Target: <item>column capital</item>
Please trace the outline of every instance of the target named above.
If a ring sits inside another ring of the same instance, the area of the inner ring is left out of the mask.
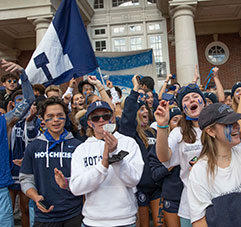
[[[43,37],[49,26],[51,22],[52,16],[53,15],[45,15],[47,16],[37,17],[32,17],[27,19],[30,20],[35,27],[36,35],[36,46],[38,45]]]
[[[51,19],[49,18],[36,18],[38,19],[34,19],[32,22],[35,27],[35,29],[36,31],[42,29],[48,29],[50,22],[51,24]]]
[[[174,19],[179,16],[192,16],[194,18],[196,12],[197,2],[198,1],[179,1],[175,2],[171,1],[173,2],[169,2],[169,8],[170,16]]]

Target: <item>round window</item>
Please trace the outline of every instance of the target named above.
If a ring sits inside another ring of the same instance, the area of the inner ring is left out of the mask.
[[[223,64],[228,60],[229,56],[229,52],[228,48],[224,43],[217,41],[211,43],[206,47],[205,54],[207,61],[214,65],[219,65]]]

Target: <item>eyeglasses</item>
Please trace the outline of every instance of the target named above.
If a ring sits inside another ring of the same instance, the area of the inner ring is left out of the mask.
[[[91,116],[90,119],[94,122],[98,122],[100,119],[101,118],[105,121],[109,121],[111,119],[112,115],[113,114],[102,114],[104,115],[99,115]]]
[[[15,80],[12,80],[10,79],[6,81],[9,83],[14,82],[12,83],[17,83],[17,80],[13,79]]]
[[[178,91],[179,94],[183,93],[188,89],[192,90],[199,89],[198,85],[195,83],[191,83],[186,86],[181,87]]]

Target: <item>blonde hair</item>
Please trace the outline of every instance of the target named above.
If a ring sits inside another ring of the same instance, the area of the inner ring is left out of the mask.
[[[215,137],[210,136],[207,132],[207,129],[210,128],[215,128],[216,123],[214,123],[209,126],[208,126],[202,131],[201,140],[203,146],[200,154],[199,159],[203,158],[207,158],[208,159],[207,162],[208,163],[207,170],[207,176],[209,180],[209,177],[210,175],[213,180],[214,178],[216,173],[217,167],[217,160],[216,158],[218,153],[217,152],[217,147],[215,141]]]
[[[139,136],[143,142],[146,148],[148,148],[149,144],[148,145],[148,140],[147,136],[145,132],[146,130],[150,131],[155,137],[155,133],[154,129],[153,129],[148,125],[147,124],[144,128],[141,124],[141,121],[138,114],[137,115],[136,119],[137,121],[137,126],[136,130]],[[148,112],[151,110],[147,107]]]
[[[55,85],[51,85],[45,89],[45,94],[48,96],[47,94],[49,94],[47,93],[51,91],[58,92],[61,99],[62,95],[62,92],[60,88],[58,87],[60,86]]]
[[[238,106],[238,102],[237,104],[233,95],[232,100],[232,107],[235,113],[236,111],[237,113]]]

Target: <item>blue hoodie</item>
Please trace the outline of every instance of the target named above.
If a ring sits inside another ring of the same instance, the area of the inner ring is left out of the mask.
[[[0,143],[1,147],[0,156],[0,188],[6,187],[12,184],[13,184],[10,167],[11,159],[10,153],[8,145],[7,129],[6,120],[3,114],[1,117],[0,115]]]
[[[66,178],[70,177],[71,163],[72,154],[77,146],[80,144],[80,140],[75,139],[71,133],[67,133],[67,134],[62,141],[55,143],[48,140],[45,134],[41,134],[38,138],[28,145],[25,151],[24,158],[20,171],[20,183],[23,191],[26,191],[32,187],[26,188],[25,176],[34,176],[34,184],[39,195],[42,195],[49,204],[54,205],[54,209],[48,213],[43,213],[35,206],[35,220],[41,222],[58,222],[67,220],[81,214],[83,197],[81,196],[75,197],[70,191],[61,189],[56,183],[54,175],[54,168],[61,170]]]

